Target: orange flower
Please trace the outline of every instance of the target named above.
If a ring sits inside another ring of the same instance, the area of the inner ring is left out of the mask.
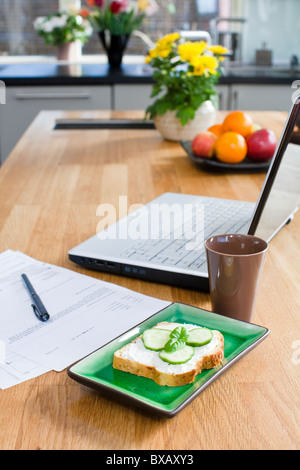
[[[80,16],[87,18],[89,15],[89,13],[87,9],[82,9],[80,12]]]
[[[96,6],[97,7],[101,8],[103,6],[104,0],[87,0],[88,5],[92,7]]]

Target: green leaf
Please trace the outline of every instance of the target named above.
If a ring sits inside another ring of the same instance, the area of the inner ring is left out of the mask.
[[[165,345],[164,350],[168,353],[174,352],[185,347],[187,339],[188,339],[189,335],[185,327],[177,327],[172,331],[170,335],[170,339]]]
[[[160,115],[161,115],[165,114],[168,110],[172,109],[172,103],[164,100],[157,100],[156,105],[156,112]]]
[[[161,86],[157,84],[158,85],[153,85],[151,96],[152,97],[156,97],[161,91]]]
[[[188,121],[194,119],[195,115],[195,111],[192,107],[189,106],[178,109],[176,115],[180,120],[180,121],[183,126],[187,124]]]

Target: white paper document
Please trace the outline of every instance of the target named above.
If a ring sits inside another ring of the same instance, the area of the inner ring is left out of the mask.
[[[0,366],[0,388],[4,389],[20,383],[43,374],[52,369],[48,367],[50,366],[42,365],[37,362],[10,351],[5,348],[5,353],[1,355]]]
[[[7,251],[0,255],[0,388],[5,388],[46,372],[50,370],[61,371],[76,361],[87,355],[169,305],[171,303],[143,295],[119,286],[109,283],[62,268],[37,261],[19,252]],[[47,322],[42,322],[34,315],[31,299],[21,277],[22,272],[26,274],[48,311],[50,318]]]

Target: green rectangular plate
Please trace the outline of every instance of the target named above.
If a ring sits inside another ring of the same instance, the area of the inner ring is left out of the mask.
[[[209,385],[231,366],[267,337],[270,332],[267,328],[236,320],[194,307],[178,303],[174,303],[120,336],[70,367],[67,372],[70,377],[80,383],[100,391],[108,391],[110,395],[117,395],[122,401],[127,400],[137,405],[160,414],[171,417],[177,414]],[[114,352],[133,340],[145,330],[154,326],[161,321],[188,323],[206,327],[220,331],[224,337],[224,362],[216,368],[202,371],[191,384],[177,387],[160,386],[150,379],[113,369],[112,365]]]

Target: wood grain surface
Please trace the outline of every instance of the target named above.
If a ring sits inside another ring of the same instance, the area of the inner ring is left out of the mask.
[[[0,392],[0,449],[63,449],[150,450],[245,449],[296,449],[300,447],[300,273],[300,215],[296,214],[292,223],[282,229],[270,245],[257,299],[254,322],[270,329],[269,337],[210,386],[173,419],[161,418],[118,402],[103,394],[95,392],[71,380],[65,371],[60,373],[50,372],[30,381]],[[109,119],[113,117],[139,118],[143,112],[46,112],[41,113],[23,136],[0,171],[0,252],[8,249],[19,250],[40,260],[58,265],[153,296],[170,301],[181,302],[211,310],[210,298],[207,293],[183,289],[84,270],[68,261],[68,250],[95,234],[99,218],[95,213],[102,202],[118,205],[119,195],[128,195],[128,204],[146,203],[166,191],[256,201],[266,174],[220,174],[204,172],[192,164],[179,144],[164,141],[155,130],[52,130],[57,119]],[[279,138],[287,115],[279,112],[250,112],[256,123],[274,130]],[[219,113],[219,122],[226,113]]]

